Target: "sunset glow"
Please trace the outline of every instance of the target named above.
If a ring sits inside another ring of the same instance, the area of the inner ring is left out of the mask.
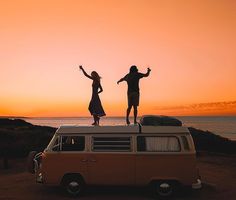
[[[130,66],[134,64],[138,66],[140,72],[146,73],[147,67],[152,69],[150,76],[140,80],[140,92],[141,96],[139,110],[139,114],[182,115],[236,115],[236,38],[236,1],[230,0],[90,0],[0,0],[0,67],[1,71],[0,86],[0,116],[56,117],[89,116],[88,106],[91,96],[91,80],[84,77],[78,66],[82,64],[88,73],[94,70],[100,74],[104,91],[100,95],[107,116],[124,116],[127,104],[127,84],[124,82],[117,85],[117,81],[128,73]]]

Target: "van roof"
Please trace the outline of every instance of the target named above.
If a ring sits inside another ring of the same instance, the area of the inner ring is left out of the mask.
[[[141,126],[141,132],[145,134],[146,133],[176,133],[174,134],[183,133],[189,133],[189,131],[187,127],[179,126]]]
[[[111,134],[118,133],[122,134],[133,133],[137,133],[135,134],[142,133],[144,134],[149,133],[164,133],[162,134],[169,133],[176,133],[174,134],[183,133],[189,133],[189,132],[187,127],[167,126],[148,126],[132,125],[126,126],[128,125],[104,126],[90,126],[70,125],[63,125],[58,128],[56,133],[59,134],[85,134],[83,133],[92,134],[111,133]]]
[[[138,125],[128,126],[87,126],[69,125],[64,125],[60,127],[59,127],[57,131],[57,133],[64,133],[62,134],[71,133],[94,133],[92,134],[101,133],[138,133],[139,131],[139,127]]]

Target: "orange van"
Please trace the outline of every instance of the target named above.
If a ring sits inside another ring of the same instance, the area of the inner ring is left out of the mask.
[[[135,125],[131,126],[61,126],[56,132],[44,152],[40,153],[31,152],[29,156],[29,160],[33,160],[34,165],[31,165],[30,171],[36,174],[36,182],[48,185],[62,185],[68,193],[75,196],[80,194],[87,185],[150,186],[157,195],[162,196],[171,196],[178,187],[183,186],[190,186],[194,189],[201,189],[201,182],[196,164],[195,147],[191,136],[187,127],[177,126],[148,126]]]

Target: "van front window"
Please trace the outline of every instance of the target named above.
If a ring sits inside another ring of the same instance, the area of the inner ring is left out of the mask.
[[[61,149],[63,151],[84,151],[85,147],[85,137],[83,136],[62,136],[62,140]]]
[[[60,137],[57,136],[55,141],[52,147],[52,151],[59,151],[60,144],[59,141]]]

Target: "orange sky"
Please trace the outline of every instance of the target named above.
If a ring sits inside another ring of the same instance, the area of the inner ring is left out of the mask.
[[[236,115],[236,38],[236,1],[232,0],[75,0],[0,0],[0,67],[1,71],[0,86],[0,115],[41,116],[86,116],[90,114],[87,109],[91,94],[91,81],[85,78],[78,69],[78,64],[82,64],[89,73],[95,69],[102,77],[102,83],[104,91],[100,96],[108,116],[124,115],[127,103],[126,93],[127,87],[124,82],[117,86],[116,82],[128,72],[130,65],[136,64],[141,72],[146,72],[147,66],[152,69],[151,76],[140,81],[141,94],[139,114],[188,115]]]

